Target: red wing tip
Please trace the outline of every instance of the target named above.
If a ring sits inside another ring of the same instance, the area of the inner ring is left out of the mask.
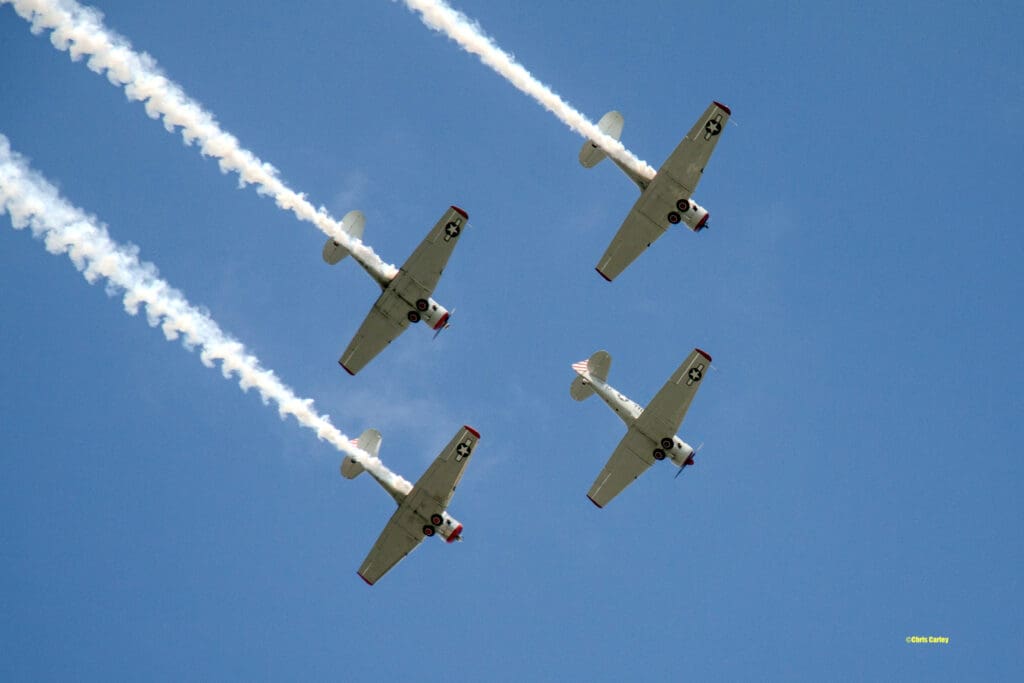
[[[441,329],[447,322],[450,316],[450,313],[445,313],[438,321],[432,329],[437,330]]]
[[[604,279],[609,282],[613,280],[610,278],[602,272],[599,268],[595,267],[595,271]]]
[[[696,348],[695,351],[705,358],[709,362],[713,361],[712,360],[711,356],[707,353],[699,348]]]
[[[604,508],[603,507],[602,505],[598,503],[588,494],[587,497],[594,505],[600,509]]]
[[[341,367],[349,374],[352,376],[355,376],[355,373],[345,366],[343,362],[339,360],[338,362]]]
[[[375,584],[372,582],[367,579],[362,574],[357,572],[357,574],[366,584],[371,586]]]
[[[726,112],[726,114],[731,115],[731,111],[729,107],[717,101],[713,101],[714,104],[718,107]]]
[[[699,222],[694,229],[695,232],[700,230],[705,227],[706,227],[710,214],[708,211],[702,218]]]
[[[478,431],[471,427],[467,425],[464,425],[464,429],[465,429],[475,436],[478,439],[482,438],[481,437]]]
[[[468,215],[464,210],[457,206],[453,205],[452,204],[450,208],[458,213],[464,218],[468,220]]]
[[[455,529],[446,540],[447,543],[452,543],[458,540],[461,533],[464,527],[460,524]]]

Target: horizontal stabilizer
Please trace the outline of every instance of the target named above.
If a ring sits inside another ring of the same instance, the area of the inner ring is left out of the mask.
[[[574,380],[570,388],[570,393],[573,398],[578,401],[584,400],[594,393],[592,381],[606,382],[610,368],[611,358],[607,351],[601,350],[593,354],[588,360],[572,364],[573,370],[577,372],[579,376]]]
[[[624,125],[624,118],[618,111],[612,111],[605,114],[597,124],[600,131],[619,141]],[[586,168],[592,168],[607,156],[606,152],[591,140],[587,140],[579,152],[579,163]]]
[[[343,217],[341,228],[343,232],[357,240],[361,240],[363,235],[365,224],[365,217],[361,211],[351,211]],[[329,238],[324,246],[322,254],[324,261],[333,266],[350,253],[346,248],[332,238]]]
[[[590,382],[583,377],[577,376],[572,383],[570,389],[570,394],[573,399],[577,401],[582,401],[594,394],[594,389]]]
[[[607,381],[611,363],[611,356],[607,351],[601,350],[594,353],[587,361],[587,368],[589,373],[592,378],[605,382]]]
[[[353,445],[373,457],[378,457],[379,449],[382,438],[380,432],[374,429],[368,429],[362,433],[358,439],[352,441]],[[341,475],[348,479],[353,479],[364,471],[364,467],[356,460],[350,457],[346,457],[341,466]]]

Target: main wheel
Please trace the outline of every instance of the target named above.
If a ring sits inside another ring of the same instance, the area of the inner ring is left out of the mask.
[[[681,221],[681,217],[679,213],[673,211],[668,213],[667,217],[668,221],[672,224],[677,224]]]
[[[429,306],[429,302],[424,299],[418,299],[415,305],[417,310],[422,312],[427,310]]]
[[[684,199],[681,199],[676,202],[676,206],[680,212],[684,213],[689,210],[690,206],[688,201]]]
[[[433,526],[429,525],[424,525],[422,530],[425,537],[431,537],[435,534],[435,530]]]
[[[653,457],[659,461],[664,460],[666,456],[664,451],[660,448],[656,448],[653,452]]]
[[[418,312],[414,311],[409,311],[407,315],[408,320],[413,323],[416,323],[420,321],[420,316]]]
[[[443,519],[441,515],[435,513],[435,514],[431,515],[430,519],[431,523],[435,526],[439,526],[443,523]]]
[[[668,450],[672,448],[675,442],[671,439],[666,437],[666,438],[661,439],[661,445],[664,449]]]

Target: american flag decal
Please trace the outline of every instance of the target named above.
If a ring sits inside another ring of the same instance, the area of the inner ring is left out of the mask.
[[[583,374],[588,374],[589,370],[588,362],[589,361],[585,360],[572,364],[572,368],[578,373]]]

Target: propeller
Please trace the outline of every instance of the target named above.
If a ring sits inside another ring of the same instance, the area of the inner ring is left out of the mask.
[[[454,315],[456,309],[454,307],[449,313],[444,325],[438,328],[433,336],[433,339],[436,340],[438,336],[443,330],[448,329],[451,325],[451,320]]]
[[[705,442],[703,442],[694,450],[689,459],[691,460],[695,458],[696,454],[703,448]],[[678,478],[687,465],[685,464],[681,467],[679,469],[674,477],[674,479]]]

